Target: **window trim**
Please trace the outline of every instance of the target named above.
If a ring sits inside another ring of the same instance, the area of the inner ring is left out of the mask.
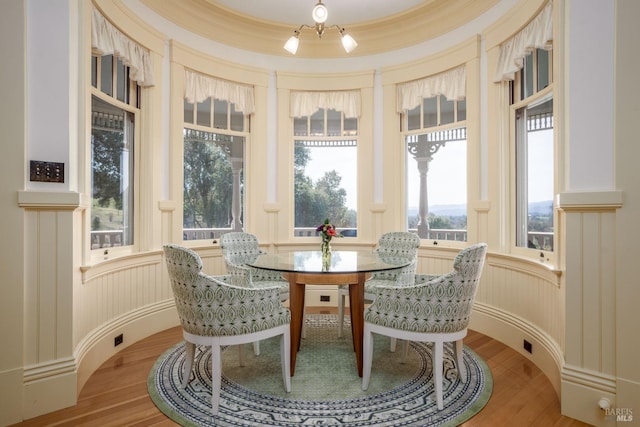
[[[242,229],[246,231],[248,209],[247,208],[247,164],[251,142],[251,115],[243,112],[243,131],[239,131],[231,130],[231,114],[233,102],[230,100],[221,100],[226,102],[226,107],[227,111],[226,116],[227,129],[214,128],[215,98],[209,96],[203,101],[209,101],[211,108],[209,113],[210,117],[210,126],[206,126],[197,124],[197,116],[198,102],[194,100],[193,104],[193,123],[188,123],[184,118],[184,105],[189,102],[186,97],[181,97],[182,103],[182,119],[180,122],[182,132],[187,128],[202,132],[215,133],[231,136],[243,137],[244,141],[241,174],[243,174],[243,179],[245,190],[241,192],[240,197],[241,209],[240,216],[242,220]],[[186,246],[206,244],[217,240],[219,236],[212,238],[207,237],[203,239],[184,239],[184,141],[184,137],[180,137],[180,152],[181,166],[179,178],[181,192],[180,190],[179,198],[182,202],[179,225],[180,233],[180,239]],[[227,159],[231,162],[231,156]],[[227,231],[235,231],[232,228]]]
[[[449,100],[444,94],[434,94],[434,96],[427,98],[423,98],[421,102],[413,110],[419,107],[419,112],[420,128],[408,130],[408,114],[409,110],[404,110],[400,116],[400,140],[402,145],[403,153],[404,182],[403,187],[404,193],[403,198],[404,226],[408,231],[408,214],[407,205],[409,201],[407,192],[408,158],[407,145],[406,140],[408,136],[429,133],[433,133],[461,128],[465,128],[467,151],[466,167],[467,177],[470,176],[470,170],[471,164],[469,155],[468,116],[468,103],[466,111],[465,119],[458,121],[458,103],[468,101],[466,96],[462,99]],[[470,201],[470,195],[467,178],[466,203],[467,227],[467,241],[429,239],[421,238],[422,244],[437,245],[441,243],[448,247],[463,248],[469,244],[469,224],[471,204]],[[424,127],[424,99],[436,98],[437,125],[429,127]],[[441,124],[441,119],[440,115],[441,109],[441,98],[447,101],[453,102],[453,107],[454,121],[446,124]]]
[[[556,206],[555,196],[558,192],[557,187],[557,147],[558,139],[557,128],[554,122],[554,160],[553,158],[554,184],[553,217],[554,231],[554,249],[551,251],[540,249],[529,248],[517,245],[517,206],[518,202],[517,195],[517,173],[516,169],[517,157],[516,123],[515,116],[517,110],[538,104],[544,102],[549,99],[553,99],[554,107],[554,117],[555,117],[557,97],[554,91],[555,82],[551,82],[548,86],[536,93],[523,100],[512,103],[509,107],[509,149],[510,153],[509,160],[509,173],[510,181],[509,199],[508,244],[512,253],[518,255],[528,258],[534,258],[546,263],[555,264],[556,261],[558,240],[558,214]],[[507,87],[509,82],[504,82]]]
[[[95,96],[103,101],[122,109],[134,115],[135,124],[133,132],[133,146],[134,150],[133,161],[133,196],[132,200],[133,206],[133,244],[125,246],[91,249],[91,205],[93,190],[89,185],[88,192],[89,205],[86,226],[88,255],[90,263],[95,263],[116,257],[127,255],[139,252],[141,245],[140,213],[141,207],[140,188],[141,190],[141,136],[142,134],[141,123],[142,110],[132,106],[104,93],[98,88],[91,86],[90,97]],[[92,174],[90,138],[92,125],[89,121],[89,137],[87,141],[87,159],[89,178]],[[88,107],[91,113],[91,100]],[[98,86],[100,81],[98,78]]]
[[[355,141],[357,164],[357,170],[361,163],[361,137],[360,133],[361,125],[361,117],[347,117],[346,112],[330,108],[321,107],[309,116],[289,117],[289,122],[291,139],[292,155],[290,166],[292,179],[291,192],[292,207],[291,211],[292,215],[291,227],[288,231],[290,238],[297,242],[310,242],[318,239],[314,236],[296,236],[295,215],[295,185],[296,187],[294,166],[295,158],[295,145],[297,141],[321,142],[324,141],[330,142],[351,141]],[[357,202],[356,209],[356,238],[349,239],[349,243],[356,240],[360,235],[359,231],[361,226],[360,192],[361,190],[360,177],[356,174],[356,198]],[[328,136],[329,127],[328,114],[329,109],[340,113],[340,135],[332,136]],[[323,111],[323,135],[312,135],[312,115],[317,113]],[[306,122],[307,135],[295,135],[295,121],[306,117]],[[346,135],[344,126],[347,120],[356,120],[356,135]],[[327,94],[332,93],[329,90]]]

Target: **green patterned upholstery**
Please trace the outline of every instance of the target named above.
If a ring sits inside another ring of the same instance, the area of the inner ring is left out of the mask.
[[[183,329],[190,333],[198,335],[214,335],[227,336],[251,333],[275,327],[290,322],[290,311],[282,306],[280,299],[280,289],[276,286],[269,288],[251,289],[244,287],[238,287],[231,284],[230,276],[209,276],[203,273],[200,257],[190,249],[172,245],[165,245],[166,262],[177,309]]]
[[[425,275],[416,275],[414,285],[377,285],[376,295],[371,306],[365,312],[363,390],[368,386],[371,369],[373,332],[408,341],[427,341],[435,343],[434,378],[439,409],[442,409],[442,346],[444,342],[456,342],[455,346],[460,376],[465,380],[466,374],[462,365],[462,340],[466,334],[487,251],[487,244],[479,243],[460,251],[454,260],[453,269],[450,273],[441,276]]]
[[[281,289],[277,286],[254,288],[236,286],[231,283],[231,276],[209,276],[202,272],[202,263],[198,254],[189,248],[168,244],[163,247],[165,259],[178,314],[186,343],[186,360],[183,387],[188,384],[195,351],[195,344],[210,346],[212,353],[212,408],[214,415],[218,412],[221,376],[220,352],[222,346],[250,343],[281,334],[281,354],[283,377],[286,391],[290,390],[289,362],[290,330],[290,311],[281,304]]]
[[[381,259],[390,258],[400,258],[410,260],[410,264],[400,269],[377,272],[373,273],[370,278],[365,284],[365,295],[374,296],[377,285],[386,285],[393,284],[401,286],[413,284],[416,270],[417,260],[417,251],[420,244],[420,240],[417,234],[409,232],[390,232],[384,234],[380,237],[378,247],[376,251],[378,255]]]
[[[382,235],[379,240],[376,252],[380,258],[384,260],[386,258],[390,260],[399,258],[409,260],[410,264],[402,268],[391,270],[372,273],[371,277],[365,282],[365,299],[370,301],[375,298],[377,287],[385,285],[396,285],[401,286],[413,284],[414,282],[417,263],[417,251],[420,244],[420,240],[416,233],[409,232],[389,232]],[[342,337],[345,298],[348,296],[349,289],[348,285],[339,285],[338,311],[339,313],[339,336]],[[395,341],[392,341],[392,350],[395,350]]]
[[[279,272],[255,268],[246,264],[255,261],[258,256],[265,253],[259,247],[258,241],[255,235],[243,232],[230,232],[222,235],[220,242],[227,272],[231,277],[232,283],[237,286],[254,287],[266,287],[277,286],[281,288],[282,300],[288,299],[288,283]]]
[[[461,251],[454,260],[453,271],[443,276],[416,276],[416,284],[407,286],[396,286],[382,285],[377,288],[377,294],[373,303],[365,313],[365,320],[378,325],[415,332],[452,332],[459,331],[467,327],[472,309],[486,254],[486,244],[478,244]]]

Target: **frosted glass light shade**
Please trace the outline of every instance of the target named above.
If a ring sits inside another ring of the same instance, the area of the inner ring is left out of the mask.
[[[325,5],[320,2],[322,1],[319,1],[313,9],[312,13],[312,17],[315,22],[320,23],[324,23],[327,19],[328,15],[328,11]]]
[[[299,38],[295,35],[289,38],[285,44],[284,47],[285,50],[294,55],[296,54],[299,44]]]
[[[355,49],[358,45],[354,38],[348,34],[343,34],[341,38],[342,43],[343,47],[347,53],[349,53]]]

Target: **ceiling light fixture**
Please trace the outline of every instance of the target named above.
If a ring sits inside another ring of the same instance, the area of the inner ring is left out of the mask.
[[[318,0],[312,11],[312,17],[315,23],[314,27],[303,23],[297,30],[294,30],[294,35],[290,37],[284,45],[284,49],[294,55],[296,54],[299,44],[299,38],[301,30],[305,28],[315,29],[317,35],[320,39],[327,28],[332,29],[334,28],[338,30],[340,34],[343,47],[348,54],[355,49],[358,45],[354,38],[345,32],[345,29],[337,25],[326,27],[325,22],[328,16],[328,11],[322,0]]]

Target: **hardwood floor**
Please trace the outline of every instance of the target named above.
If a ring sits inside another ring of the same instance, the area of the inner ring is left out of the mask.
[[[181,329],[177,327],[159,333],[131,345],[104,363],[89,379],[79,395],[78,403],[74,406],[22,422],[14,426],[146,426],[175,426],[176,424],[159,411],[148,396],[146,383],[148,374],[157,358],[167,349],[182,340]],[[587,426],[587,424],[560,415],[560,402],[549,381],[535,365],[512,349],[480,333],[470,331],[464,342],[486,361],[492,372],[494,383],[493,393],[488,403],[481,412],[462,425],[466,427],[487,426],[545,426],[570,427]],[[307,308],[307,313],[327,313],[326,309]]]

